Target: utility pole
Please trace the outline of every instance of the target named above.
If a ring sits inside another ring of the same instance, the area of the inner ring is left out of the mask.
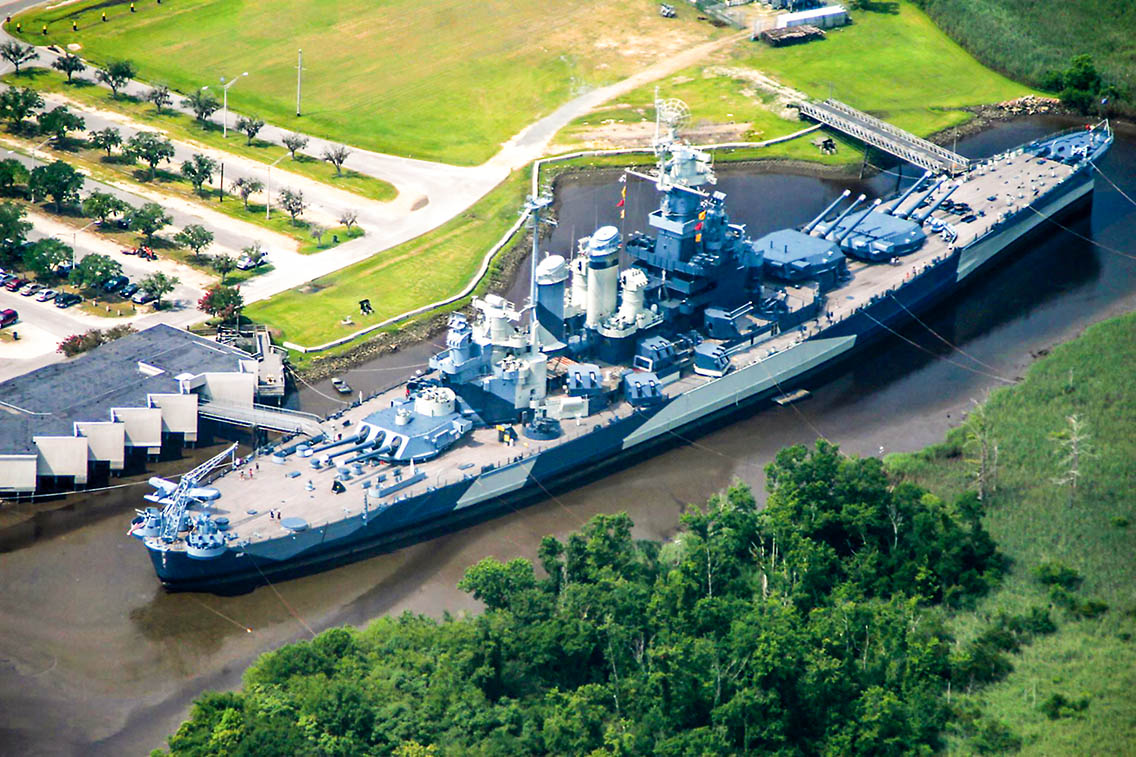
[[[302,73],[303,69],[302,62],[302,48],[298,52],[297,77],[296,113],[297,118],[301,116],[302,79]]]

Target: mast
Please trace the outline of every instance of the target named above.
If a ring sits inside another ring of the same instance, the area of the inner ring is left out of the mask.
[[[549,196],[529,196],[526,201],[526,209],[530,212],[532,223],[532,247],[530,281],[530,304],[529,335],[531,348],[534,353],[539,351],[539,343],[537,319],[537,273],[539,246],[539,233],[540,211],[553,202]]]

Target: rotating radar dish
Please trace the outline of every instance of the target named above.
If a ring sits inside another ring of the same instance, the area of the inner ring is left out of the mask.
[[[656,102],[657,117],[660,123],[666,125],[674,133],[688,124],[691,119],[691,112],[689,106],[683,101],[676,98],[668,98]]]

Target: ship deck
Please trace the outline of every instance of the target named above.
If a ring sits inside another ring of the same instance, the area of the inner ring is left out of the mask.
[[[562,421],[563,436],[553,441],[537,442],[525,438],[519,425],[514,426],[519,440],[512,444],[501,442],[496,428],[477,428],[438,458],[413,467],[367,463],[363,473],[344,482],[346,491],[337,495],[332,490],[337,468],[312,469],[311,459],[292,454],[279,463],[263,457],[211,482],[222,494],[209,511],[229,518],[232,543],[253,543],[278,538],[291,533],[269,511],[277,509],[283,518],[302,518],[312,530],[362,511],[365,499],[372,513],[389,504],[467,478],[475,478],[491,466],[497,468],[534,455],[636,412],[628,403],[622,401],[583,419]],[[969,204],[974,213],[986,213],[968,225],[940,209],[934,215],[954,225],[959,237],[950,245],[938,235],[930,235],[921,249],[897,260],[897,264],[849,261],[850,280],[828,293],[826,312],[799,328],[763,340],[731,357],[735,369],[755,364],[858,312],[876,297],[898,289],[905,282],[992,230],[1004,212],[1019,208],[1065,180],[1074,170],[1065,164],[1018,154],[969,173],[950,199]],[[352,434],[360,421],[403,395],[403,387],[396,387],[345,412],[339,419],[323,423],[330,436]],[[688,373],[664,388],[670,397],[689,391],[715,379]],[[405,480],[421,471],[425,478],[381,497],[378,490],[395,484],[396,471]],[[165,548],[185,549],[181,540]],[[617,366],[605,370],[624,371]]]

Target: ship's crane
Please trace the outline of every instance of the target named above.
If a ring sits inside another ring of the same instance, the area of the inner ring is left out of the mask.
[[[234,443],[223,451],[183,475],[176,487],[166,497],[167,501],[162,512],[162,521],[161,540],[171,544],[176,538],[187,507],[193,501],[197,499],[192,493],[198,482],[227,458],[233,457],[238,443]]]

